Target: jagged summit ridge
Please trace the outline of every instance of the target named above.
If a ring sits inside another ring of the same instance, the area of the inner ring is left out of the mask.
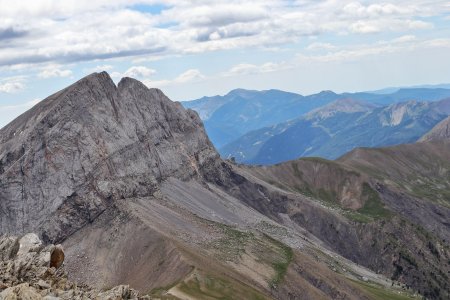
[[[116,87],[107,72],[91,74],[65,89],[47,98],[1,130],[0,163],[0,199],[2,212],[0,216],[0,231],[6,233],[21,233],[40,228],[44,238],[52,241],[61,239],[75,230],[74,226],[80,226],[91,221],[112,203],[113,199],[141,195],[151,195],[157,190],[156,183],[166,177],[170,176],[187,179],[197,175],[202,165],[218,157],[204,130],[198,115],[193,111],[183,109],[181,105],[170,100],[159,89],[149,89],[137,80],[124,77]]]

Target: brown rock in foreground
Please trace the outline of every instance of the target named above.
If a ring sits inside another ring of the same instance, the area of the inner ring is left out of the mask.
[[[95,290],[85,286],[79,286],[67,280],[64,270],[58,270],[50,264],[55,262],[50,260],[51,254],[58,253],[59,259],[63,253],[62,247],[51,245],[44,246],[35,234],[27,234],[22,237],[5,236],[0,238],[0,299],[8,300],[11,299],[26,299],[30,300],[51,299],[114,299],[118,300],[123,299],[138,299],[138,293],[127,286],[118,286],[103,292]]]

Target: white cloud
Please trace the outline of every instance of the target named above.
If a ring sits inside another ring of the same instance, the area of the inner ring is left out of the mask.
[[[266,73],[287,69],[293,67],[285,62],[278,63],[269,62],[259,65],[250,64],[246,63],[242,63],[231,67],[228,71],[223,72],[210,76],[205,76],[200,70],[196,69],[189,69],[172,79],[154,80],[144,80],[143,82],[149,87],[156,87],[160,88],[169,86],[172,87],[184,84],[191,83],[196,83],[203,82],[207,80],[220,80],[220,78],[233,77],[238,76],[255,74]]]
[[[206,76],[201,73],[198,69],[190,69],[182,73],[175,78],[171,80],[166,79],[162,80],[144,80],[143,83],[149,87],[158,87],[158,88],[167,86],[171,86],[181,84],[192,83],[201,81],[207,78]]]
[[[422,43],[424,47],[428,47],[428,48],[432,47],[437,48],[450,48],[450,39],[440,38],[442,39],[434,39],[426,41]]]
[[[404,53],[418,49],[435,48],[450,48],[450,39],[438,39],[420,40],[413,35],[405,35],[388,41],[380,41],[376,43],[368,44],[353,45],[345,47],[336,47],[335,51],[330,51],[325,54],[310,55],[306,55],[302,53],[297,54],[297,58],[302,62],[309,61],[324,62],[355,61],[363,57],[369,56],[389,54],[390,53]]]
[[[126,71],[124,72],[123,77],[129,77],[139,79],[147,78],[155,74],[156,72],[156,70],[143,66],[133,66]]]
[[[265,6],[263,1],[253,1],[252,3],[244,2],[237,3],[233,1],[217,1],[213,4],[207,2],[201,3],[199,0],[198,4],[190,5],[182,5],[176,6],[172,9],[163,12],[163,17],[174,20],[176,20],[184,26],[193,26],[197,27],[210,26],[222,26],[237,23],[248,23],[270,17],[270,12]]]
[[[259,65],[250,64],[246,63],[239,64],[232,67],[227,71],[223,73],[222,72],[222,76],[226,76],[226,77],[230,76],[247,75],[265,73],[277,71],[289,68],[289,66],[285,63],[278,63],[269,62]]]
[[[431,23],[426,22],[419,20],[408,20],[406,23],[409,29],[430,29],[434,28],[434,25]]]
[[[112,72],[111,74],[110,72],[110,77],[116,80],[120,80],[123,76],[123,74],[119,72]]]
[[[347,4],[342,8],[342,12],[347,15],[360,18],[379,18],[384,16],[399,15],[406,15],[410,14],[415,13],[415,9],[414,5],[409,5],[399,6],[391,3],[371,4],[365,6],[359,2],[352,2]]]
[[[0,93],[7,93],[9,94],[16,93],[25,89],[24,78],[22,77],[11,77],[13,78],[8,78],[1,80],[0,81]]]
[[[307,50],[315,51],[318,50],[332,50],[336,49],[336,46],[332,45],[333,44],[327,43],[315,42],[306,47]]]
[[[95,67],[87,70],[88,73],[100,72],[105,71],[109,71],[115,68],[111,65],[99,65]]]
[[[123,73],[115,71],[110,73],[110,75],[113,79],[118,80],[124,77],[129,77],[140,80],[151,80],[148,78],[157,73],[156,70],[143,66],[132,66],[124,72]]]
[[[178,76],[174,81],[178,83],[183,83],[192,82],[204,79],[206,77],[197,69],[190,69],[186,71]]]
[[[376,22],[359,21],[354,23],[350,26],[351,31],[357,33],[364,33],[362,34],[369,33],[375,33],[381,31],[382,28],[376,24]]]
[[[212,76],[205,76],[200,70],[196,69],[191,69],[187,70],[176,77],[172,79],[156,80],[144,80],[145,84],[150,87],[158,87],[158,88],[170,86],[174,86],[182,84],[191,83],[196,83],[201,82],[207,80],[215,80],[226,77],[231,77],[272,72],[287,69],[293,67],[288,64],[284,62],[278,63],[269,62],[259,65],[244,63],[238,64],[232,67],[228,70],[224,72],[218,73]]]
[[[396,38],[392,41],[395,43],[402,43],[413,42],[417,40],[416,36],[412,35],[404,35],[398,38]]]
[[[433,25],[430,23],[418,20],[397,20],[399,19],[387,20],[380,19],[372,20],[368,20],[360,20],[350,25],[350,31],[354,33],[363,34],[368,34],[381,32],[386,31],[396,31],[400,32],[404,31],[407,32],[411,30],[419,30],[432,29]]]
[[[61,1],[53,0],[17,1],[0,0],[0,38],[8,42],[0,50],[0,66],[34,64],[45,62],[64,64],[80,61],[102,60],[120,57],[133,57],[135,61],[157,57],[231,49],[262,47],[271,47],[282,44],[294,44],[306,36],[315,36],[323,34],[365,34],[379,32],[398,32],[406,35],[411,30],[422,30],[432,28],[432,24],[423,21],[421,17],[440,16],[450,12],[448,1],[433,1],[429,0],[413,1],[400,0],[393,2],[335,0],[323,1],[304,0],[294,1],[256,0],[250,3],[236,0],[196,1],[172,0],[100,0],[96,1],[80,0],[69,0]],[[151,5],[158,3],[166,5],[161,14],[154,15],[130,9],[136,3]]]
[[[67,69],[61,69],[57,66],[48,66],[40,72],[38,73],[38,77],[46,79],[48,78],[63,77],[67,77],[72,75],[72,71]]]
[[[246,75],[259,72],[258,71],[258,67],[257,66],[252,64],[243,63],[234,66],[224,73],[224,77],[225,76]]]

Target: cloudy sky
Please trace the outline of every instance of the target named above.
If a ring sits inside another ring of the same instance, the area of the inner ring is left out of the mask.
[[[92,72],[106,70],[116,82],[125,76],[137,78],[149,86],[160,88],[174,100],[194,99],[206,95],[224,94],[233,88],[266,89],[276,88],[305,94],[309,94],[323,90],[346,91],[372,90],[390,86],[407,86],[425,84],[450,83],[450,1],[413,0],[379,1],[313,0],[284,1],[266,0],[239,1],[229,0],[169,0],[165,1],[145,0],[0,0],[0,127],[40,100]]]

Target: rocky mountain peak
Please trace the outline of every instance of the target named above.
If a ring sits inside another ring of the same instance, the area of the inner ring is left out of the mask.
[[[78,84],[82,82],[95,82],[104,84],[112,86],[116,86],[115,85],[109,74],[105,71],[101,71],[103,72],[95,72],[86,76],[78,81],[71,86],[75,86]]]
[[[116,200],[134,196],[148,196],[157,192],[157,183],[169,176],[185,180],[199,176],[201,167],[217,159],[218,155],[206,135],[198,115],[167,98],[160,90],[148,88],[138,81],[130,78],[123,78],[117,87],[106,72],[92,74],[44,100],[0,131],[1,144],[0,149],[0,198],[1,211],[9,214],[0,213],[0,231],[4,233],[22,233],[42,228],[40,232],[46,241],[60,240],[87,222],[91,221]]]
[[[143,83],[133,78],[129,77],[123,77],[119,82],[117,86],[118,86],[119,89],[134,88],[145,89],[149,89]]]

